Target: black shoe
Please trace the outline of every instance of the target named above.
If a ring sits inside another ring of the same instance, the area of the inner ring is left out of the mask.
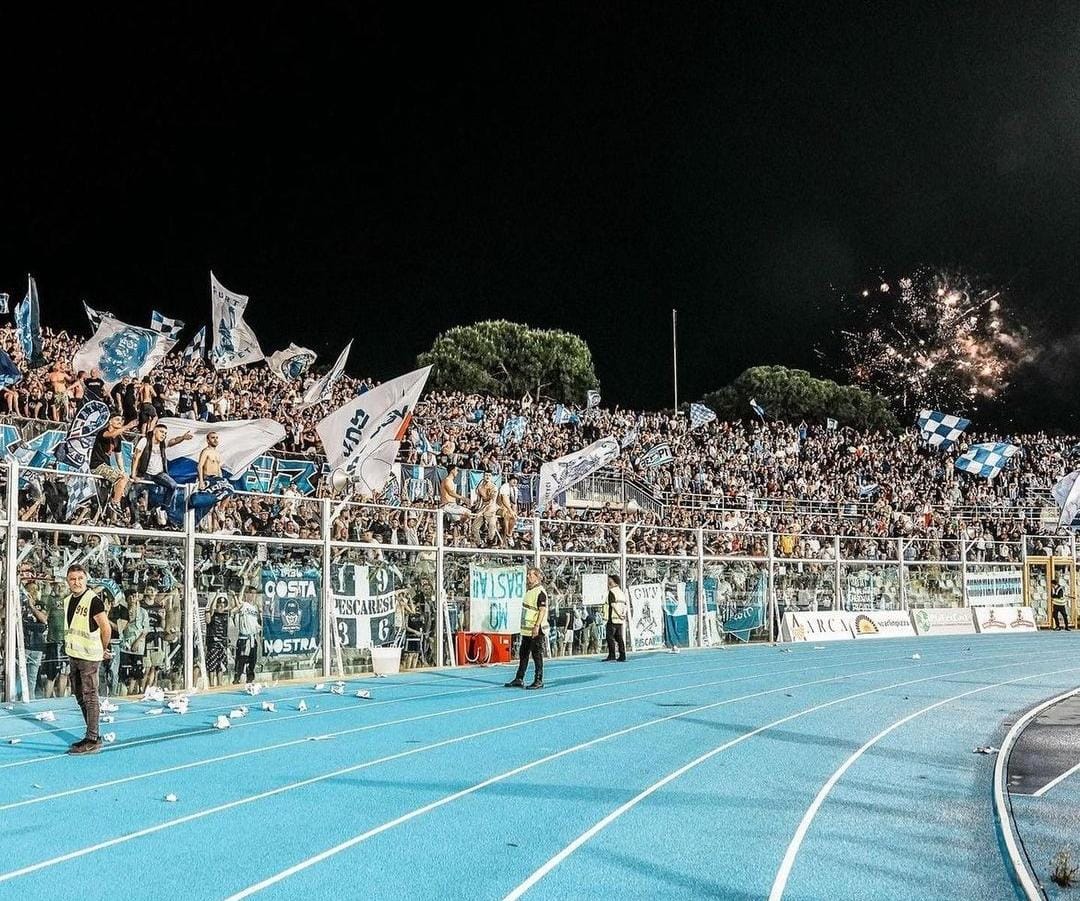
[[[514,688],[521,688],[525,687],[523,680],[515,678],[511,681],[506,683],[505,682],[503,687]]]
[[[88,740],[84,737],[70,745],[67,753],[77,753],[76,749],[86,744]]]
[[[625,657],[621,657],[616,659],[618,660],[615,662],[627,662],[627,658]]]
[[[541,681],[535,681],[526,687],[526,690],[535,690],[544,688],[544,683]]]
[[[71,747],[67,753],[72,755],[89,754],[97,753],[101,750],[102,744],[100,740],[94,741],[84,740],[81,742],[77,743]]]
[[[617,658],[613,657],[605,657],[607,658],[602,658],[600,662],[615,662]]]

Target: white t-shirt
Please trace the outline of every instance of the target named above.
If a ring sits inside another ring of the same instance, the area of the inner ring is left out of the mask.
[[[143,454],[147,454],[147,461],[146,476],[153,476],[163,472],[163,468],[161,460],[161,455],[159,450],[150,446],[150,442],[148,437],[145,436],[138,441],[136,448],[136,452],[142,451]]]

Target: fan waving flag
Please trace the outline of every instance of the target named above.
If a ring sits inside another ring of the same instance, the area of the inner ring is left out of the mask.
[[[407,433],[413,410],[422,392],[431,368],[430,366],[396,378],[358,396],[330,414],[318,423],[317,430],[331,470],[342,469],[358,483],[362,492],[374,498],[382,491],[403,439]]]
[[[211,271],[212,329],[213,340],[209,356],[210,363],[216,369],[226,369],[263,360],[264,355],[254,333],[243,317],[249,298],[230,291],[221,284]]]
[[[973,445],[955,461],[954,465],[957,470],[970,473],[983,478],[990,479],[999,473],[1020,448],[1013,444],[992,442]]]
[[[36,282],[33,277],[28,276],[28,290],[25,299],[15,307],[14,317],[19,341],[28,365],[31,369],[43,367],[48,362],[43,355],[43,339],[40,322],[40,310]]]
[[[760,417],[763,422],[765,421],[766,411],[755,399],[750,399],[749,404],[756,415]]]
[[[619,456],[620,450],[618,439],[608,436],[597,441],[585,448],[541,465],[536,510],[542,513],[548,508],[556,496],[608,464]]]
[[[112,315],[92,308],[84,299],[83,305],[92,330],[96,332],[100,326],[104,315]]]
[[[317,356],[314,351],[299,346],[291,342],[288,348],[270,355],[266,361],[271,372],[278,379],[286,382],[297,379],[302,378],[315,361]]]
[[[352,341],[351,339],[340,354],[331,370],[307,389],[304,394],[301,402],[296,407],[301,410],[314,405],[327,401],[332,398],[334,386],[342,377],[349,354],[351,350]]]
[[[957,416],[929,410],[922,410],[918,416],[917,423],[924,439],[932,446],[947,450],[956,442],[970,425],[970,421]]]
[[[152,312],[151,325],[151,329],[165,335],[170,338],[178,338],[184,327],[184,322],[166,316],[155,310]]]
[[[183,357],[185,361],[200,360],[204,358],[206,353],[206,326],[204,325],[199,330],[183,353]]]
[[[1080,470],[1070,473],[1053,486],[1051,493],[1061,510],[1059,521],[1060,527],[1075,528],[1079,525],[1080,513]]]
[[[587,400],[586,409],[592,409],[599,406],[601,401],[601,393],[597,390],[589,390],[587,393]]]
[[[23,377],[21,372],[14,362],[6,352],[0,349],[0,387],[8,387],[19,383]]]
[[[694,430],[711,422],[715,421],[717,417],[714,411],[702,404],[696,403],[691,403],[690,408],[691,430]]]
[[[99,369],[106,386],[110,387],[125,377],[141,378],[151,371],[175,345],[175,341],[154,330],[136,327],[122,322],[105,313],[98,331],[76,352],[72,360],[72,368],[74,372]]]
[[[645,452],[637,461],[638,464],[647,468],[654,468],[672,462],[674,458],[669,444],[665,442],[656,445]]]

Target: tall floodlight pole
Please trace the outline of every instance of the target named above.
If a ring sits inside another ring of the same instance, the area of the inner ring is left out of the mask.
[[[679,407],[678,398],[677,352],[677,310],[672,308],[672,330],[673,352],[673,372],[674,394],[674,410],[677,415]]]

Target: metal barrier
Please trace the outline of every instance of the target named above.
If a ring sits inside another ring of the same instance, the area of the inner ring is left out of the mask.
[[[492,649],[462,644],[462,635],[513,636],[517,615],[511,604],[480,604],[483,586],[524,576],[524,566],[539,566],[549,597],[552,654],[596,653],[603,640],[607,574],[618,574],[637,605],[629,633],[638,640],[649,630],[649,647],[710,645],[723,641],[772,640],[783,611],[892,610],[1027,602],[1048,625],[1052,603],[1065,603],[1076,620],[1076,543],[1074,534],[1023,535],[1004,542],[971,533],[962,539],[894,538],[694,529],[589,520],[524,518],[506,532],[465,512],[240,493],[198,525],[190,509],[181,528],[130,528],[107,524],[100,514],[107,488],[90,477],[94,500],[75,517],[45,489],[83,476],[23,469],[12,462],[0,465],[0,525],[4,530],[0,632],[4,697],[12,699],[21,680],[16,665],[23,642],[30,682],[60,694],[66,690],[63,654],[65,572],[74,561],[84,564],[115,625],[113,663],[103,668],[103,691],[136,694],[152,683],[173,689],[230,682],[239,678],[274,679],[326,677],[372,669],[372,647],[401,648],[402,666],[441,666],[509,654],[511,638]],[[24,618],[30,600],[45,613],[41,629]]]

